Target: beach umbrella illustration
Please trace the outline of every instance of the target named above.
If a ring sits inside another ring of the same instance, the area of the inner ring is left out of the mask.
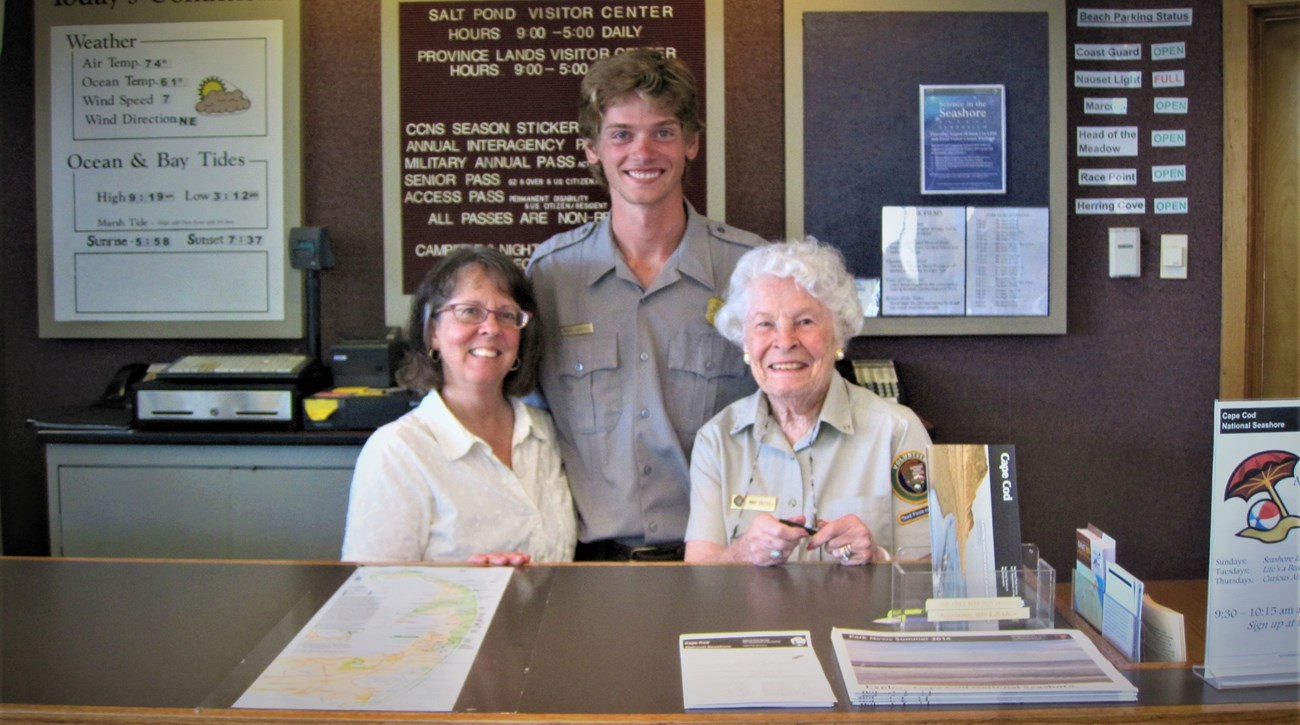
[[[1249,526],[1237,535],[1273,542],[1284,539],[1290,530],[1300,525],[1300,517],[1293,516],[1287,509],[1275,486],[1277,482],[1295,475],[1295,466],[1300,457],[1288,451],[1272,450],[1254,454],[1241,461],[1230,475],[1224,496],[1225,500],[1235,497],[1248,501],[1259,493],[1266,493],[1280,514],[1280,525],[1269,531],[1261,531]]]

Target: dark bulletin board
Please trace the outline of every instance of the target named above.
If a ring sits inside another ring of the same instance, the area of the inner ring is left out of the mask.
[[[880,278],[882,206],[1048,207],[1051,225],[1049,315],[1029,317],[897,317],[864,319],[863,334],[1059,334],[1065,332],[1065,264],[1064,9],[1061,2],[960,2],[815,0],[786,6],[787,138],[794,157],[786,159],[792,184],[787,190],[788,235],[811,235],[840,247],[855,277]],[[918,87],[922,85],[1002,84],[1007,88],[1007,194],[922,195],[920,188],[920,143]]]

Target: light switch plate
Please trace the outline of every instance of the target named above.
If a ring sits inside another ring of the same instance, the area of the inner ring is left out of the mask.
[[[1188,273],[1188,234],[1161,234],[1160,261],[1160,277],[1166,279],[1187,279]]]
[[[1114,278],[1135,278],[1140,276],[1140,230],[1135,227],[1109,229],[1109,277]]]

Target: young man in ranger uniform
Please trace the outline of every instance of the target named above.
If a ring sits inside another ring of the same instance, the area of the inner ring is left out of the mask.
[[[689,456],[697,430],[724,406],[756,389],[738,350],[715,331],[712,322],[737,259],[764,239],[704,218],[685,199],[682,176],[698,152],[702,128],[693,76],[683,63],[656,50],[636,49],[594,63],[582,83],[579,125],[592,175],[611,193],[610,216],[552,237],[537,249],[528,266],[544,328],[541,387],[554,417],[579,519],[578,560],[681,560],[689,506]]]

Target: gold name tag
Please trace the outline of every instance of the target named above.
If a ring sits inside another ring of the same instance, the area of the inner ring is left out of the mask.
[[[568,336],[589,335],[594,333],[594,326],[591,322],[578,324],[568,325],[560,328],[560,332],[561,336]]]
[[[773,496],[736,495],[731,498],[731,510],[749,510],[767,512],[775,512],[777,507],[777,497]]]

